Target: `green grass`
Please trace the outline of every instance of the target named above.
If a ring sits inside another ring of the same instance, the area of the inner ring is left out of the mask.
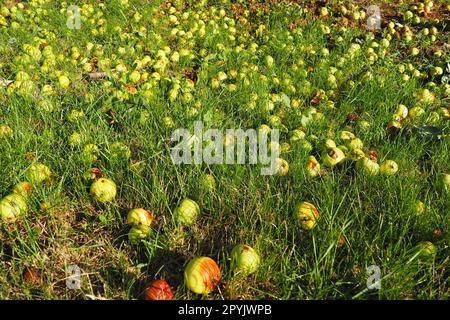
[[[130,0],[128,7],[117,1],[105,1],[104,11],[100,9],[97,1],[84,1],[92,6],[92,23],[84,19],[80,31],[66,28],[65,7],[53,1],[23,1],[22,19],[8,17],[6,26],[0,27],[0,78],[14,80],[20,70],[32,77],[34,88],[27,93],[19,88],[0,88],[0,125],[5,124],[14,130],[12,138],[0,137],[0,197],[8,195],[16,183],[27,180],[27,171],[33,162],[45,163],[52,171],[51,180],[34,186],[27,215],[13,223],[0,223],[0,299],[140,299],[148,281],[163,277],[170,283],[176,299],[199,299],[182,284],[185,264],[194,256],[211,256],[221,266],[222,278],[219,288],[204,299],[443,299],[448,298],[449,194],[440,182],[442,174],[450,172],[450,140],[431,141],[411,132],[408,118],[400,135],[391,138],[386,127],[398,105],[404,103],[409,109],[420,104],[413,96],[421,88],[429,87],[436,97],[434,104],[424,106],[425,116],[415,124],[437,126],[448,136],[450,121],[443,118],[432,124],[429,119],[431,112],[449,106],[448,89],[440,79],[429,76],[430,66],[445,67],[450,60],[448,48],[440,58],[427,54],[427,50],[441,48],[448,39],[448,25],[434,23],[440,31],[435,42],[417,33],[411,42],[393,38],[385,56],[370,64],[367,55],[371,34],[360,23],[340,31],[341,22],[335,18],[319,19],[312,13],[275,0],[267,14],[257,14],[245,0],[243,5],[250,9],[246,24],[230,10],[230,4],[217,1],[176,1],[182,8],[175,13],[181,22],[177,28],[186,32],[196,24],[201,27],[195,13],[205,22],[205,36],[194,30],[192,39],[172,36],[168,9],[161,9],[158,2]],[[214,128],[256,128],[269,123],[270,115],[278,115],[288,132],[282,132],[280,143],[289,141],[289,131],[306,126],[306,137],[314,146],[311,154],[293,142],[289,151],[281,155],[291,165],[288,176],[260,176],[260,165],[173,165],[170,156],[170,137],[175,128],[193,128],[194,120],[202,120],[206,126]],[[400,169],[395,176],[368,176],[356,170],[354,161],[348,161],[315,178],[309,177],[304,167],[309,155],[314,154],[322,164],[320,151],[327,137],[342,145],[339,135],[340,130],[350,130],[364,142],[364,151],[377,150],[379,164],[387,159],[396,160]],[[173,51],[188,48],[193,57],[181,57],[179,63],[169,62],[159,81],[148,80],[152,97],[146,96],[143,81],[136,85],[138,94],[126,96],[124,85],[131,81],[109,74],[107,79],[89,82],[80,62],[84,58],[111,59],[111,65],[100,69],[110,71],[121,61],[127,68],[126,77],[136,66],[136,60],[148,55],[153,59],[150,65],[139,70],[153,73],[157,52],[167,46]],[[261,265],[256,273],[247,277],[234,276],[230,266],[230,250],[239,243],[251,245],[261,254]],[[136,246],[128,241],[127,211],[139,207],[147,208],[155,215],[157,222],[146,239]],[[103,205],[95,202],[89,192],[91,181],[84,176],[91,167],[97,167],[118,185],[118,194],[113,204]],[[202,209],[200,219],[190,228],[179,227],[173,219],[173,210],[185,196],[196,200]],[[294,207],[303,200],[314,204],[321,213],[316,229],[303,231],[294,217]],[[41,69],[45,59],[27,62],[25,43],[37,47],[45,37],[55,56],[48,61],[49,70]],[[301,119],[319,88],[329,96],[315,107],[325,118],[305,125]],[[67,290],[65,269],[72,264],[78,265],[83,271],[80,290]],[[366,266],[379,265],[383,277],[380,290],[366,290]],[[109,148],[113,142],[123,142],[132,150],[131,159],[123,161],[112,158]],[[430,240],[437,248],[436,257],[425,261],[415,254],[416,244]],[[429,78],[404,81],[398,67],[410,64]],[[239,73],[236,79],[229,79],[217,89],[212,88],[211,80],[220,70],[228,73],[234,69]],[[270,95],[284,93],[292,100],[289,107],[277,102],[273,111],[265,109]],[[91,142],[101,150],[97,162],[87,162],[83,156],[83,147]],[[225,9],[226,17],[235,18],[235,41],[229,39],[231,23],[212,14],[212,6]],[[211,173],[216,179],[216,189],[206,192],[198,186],[204,173]],[[187,86],[183,72],[196,67],[197,73],[194,89]],[[64,72],[72,82],[67,91],[58,88],[58,72]],[[107,23],[103,34],[92,34],[92,30],[99,30],[94,15],[100,12]],[[24,279],[26,268],[38,269],[39,281],[33,283]],[[168,97],[177,79],[182,83],[179,97],[173,102]],[[335,89],[327,82],[330,67],[336,67],[338,82]],[[69,146],[68,137],[75,132],[83,136],[80,146]],[[352,43],[361,44],[361,52],[351,59],[347,53]],[[70,62],[71,47],[78,47],[81,56],[75,63]],[[39,107],[41,100],[52,102],[55,110],[48,112]],[[71,122],[69,115],[73,110],[84,111],[84,116]],[[88,41],[103,49],[103,53],[86,51]],[[360,119],[346,127],[348,113],[356,113]],[[52,85],[54,93],[48,96],[41,95],[44,84]],[[422,53],[414,57],[407,54],[411,46],[418,46]],[[276,60],[273,68],[267,68],[264,59],[268,54]],[[416,202],[425,202],[425,213],[416,215]],[[371,124],[365,131],[358,125],[363,119]],[[258,96],[255,109],[249,107],[253,94]],[[237,84],[237,91],[228,92],[227,83]],[[174,124],[170,127],[163,122],[163,117],[171,117]],[[193,94],[192,102],[182,98],[185,91]],[[255,32],[262,23],[266,30],[260,36]],[[322,25],[330,26],[330,35],[322,33]],[[387,34],[385,30],[374,37],[377,42]],[[323,47],[330,48],[329,57],[320,52]],[[327,108],[326,100],[334,101],[334,109]],[[142,17],[139,22],[132,20],[137,11]],[[184,22],[181,17],[184,11],[191,14]],[[288,27],[293,21],[298,25],[290,31]],[[119,47],[125,48],[126,54],[120,56]],[[13,20],[19,23],[18,29],[11,26]],[[145,35],[137,35],[143,25]],[[346,244],[337,245],[342,236]],[[13,36],[17,43],[7,44]],[[426,84],[434,80],[435,88]],[[259,46],[251,51],[252,42]]]

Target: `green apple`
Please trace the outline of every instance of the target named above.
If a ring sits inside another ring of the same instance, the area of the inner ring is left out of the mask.
[[[142,225],[143,226],[136,227],[138,226],[134,226],[129,230],[128,237],[130,242],[135,245],[139,244],[140,242],[148,237],[148,233],[150,229],[149,227],[146,227]]]
[[[3,125],[5,124],[1,125],[0,126],[0,138],[8,138],[12,137],[13,133],[13,130],[7,125]]]
[[[409,113],[409,117],[414,121],[422,118],[425,113],[425,110],[422,108],[417,106],[412,108]]]
[[[326,152],[323,153],[322,158],[323,164],[328,167],[333,167],[338,164],[344,160],[345,160],[345,155],[343,151],[336,147],[329,147],[331,148],[327,148]]]
[[[98,158],[100,154],[100,151],[98,147],[94,144],[87,144],[83,149],[82,154],[82,158],[86,163],[90,163],[95,162]]]
[[[307,230],[312,230],[317,224],[318,220],[320,217],[319,213],[316,207],[310,203],[308,202],[300,202],[296,207],[294,211],[296,217],[299,222],[302,229]]]
[[[243,244],[244,245],[237,245],[232,249],[231,254],[231,265],[234,272],[246,275],[256,272],[259,266],[260,262],[260,258],[257,252],[251,247],[247,245]]]
[[[368,158],[364,157],[364,158],[359,159],[356,164],[356,168],[360,171],[366,173],[370,175],[378,175],[379,171],[380,171],[380,167],[377,162],[373,161]]]
[[[111,144],[109,148],[109,153],[111,157],[111,160],[117,161],[121,160],[124,161],[128,161],[131,156],[131,151],[129,147],[123,143],[121,142],[116,142],[112,144]]]
[[[26,214],[28,208],[27,203],[25,198],[19,194],[15,193],[6,196],[0,200],[0,219],[6,223],[11,223],[16,221],[20,217]]]
[[[397,173],[399,168],[398,169],[398,165],[395,161],[391,160],[385,160],[380,166],[380,172],[381,174],[386,176],[391,175],[393,175]]]
[[[33,184],[40,184],[45,181],[50,179],[51,175],[51,170],[45,165],[41,163],[33,163],[27,172],[27,177],[29,181]]]
[[[442,177],[442,184],[444,188],[446,191],[450,191],[450,174],[443,174]]]
[[[401,119],[405,119],[408,115],[408,109],[405,105],[401,104],[397,107],[395,114],[396,116],[397,114],[400,118]]]
[[[195,293],[205,295],[211,293],[218,284],[220,280],[221,274],[220,268],[214,260],[208,257],[198,257],[191,260],[186,267],[184,273],[184,277],[187,288]]]
[[[200,208],[198,204],[194,201],[190,199],[186,198],[181,202],[177,208],[175,208],[174,213],[175,220],[182,225],[191,226],[195,223],[200,213]]]
[[[210,174],[203,174],[201,178],[200,185],[200,186],[202,190],[211,192],[215,189],[216,185],[216,182],[214,176]]]
[[[428,241],[423,241],[418,244],[415,248],[415,253],[418,254],[419,259],[428,260],[433,259],[437,253],[437,249],[434,244]]]
[[[362,140],[358,138],[355,138],[353,139],[347,143],[348,148],[351,150],[357,149],[361,149],[363,148],[363,144]]]
[[[137,208],[130,211],[127,216],[127,223],[139,228],[142,227],[150,227],[152,223],[153,219],[153,216],[150,211],[146,210],[142,208]]]
[[[115,198],[117,193],[117,189],[116,185],[112,180],[105,178],[101,178],[94,181],[94,182],[91,186],[90,190],[91,194],[95,200],[101,203],[107,203],[112,202]]]
[[[349,131],[344,130],[340,132],[340,139],[344,141],[344,142],[348,142],[356,138],[356,137],[353,133]]]
[[[67,89],[70,85],[70,81],[68,77],[63,75],[59,76],[58,80],[60,88],[65,89]]]

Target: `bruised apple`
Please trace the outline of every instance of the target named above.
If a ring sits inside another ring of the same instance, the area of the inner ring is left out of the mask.
[[[308,202],[300,202],[295,209],[295,214],[299,222],[301,227],[305,230],[310,230],[314,228],[317,224],[317,222],[320,216],[318,211],[316,207],[310,203]]]
[[[231,253],[231,261],[232,267],[235,272],[240,273],[247,275],[256,272],[259,266],[260,262],[260,258],[257,252],[251,247],[243,244],[244,245],[238,245],[234,247]]]
[[[1,220],[7,223],[11,223],[16,221],[19,217],[24,215],[27,212],[28,208],[25,198],[18,194],[15,193],[8,195],[1,200],[0,201],[0,214]]]
[[[198,257],[191,260],[186,267],[184,274],[185,281],[187,288],[195,293],[205,295],[214,290],[220,280],[221,274],[220,268],[214,260],[208,257]]]

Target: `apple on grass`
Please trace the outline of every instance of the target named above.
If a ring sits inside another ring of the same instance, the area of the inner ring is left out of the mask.
[[[25,198],[27,198],[32,191],[33,187],[32,184],[26,181],[24,181],[16,184],[13,189],[13,193],[18,194]]]
[[[395,161],[391,160],[385,160],[380,166],[380,172],[381,174],[386,176],[391,175],[393,175],[397,173],[399,168],[398,169],[398,165]]]
[[[379,171],[380,171],[380,167],[377,162],[374,161],[368,158],[364,157],[357,161],[356,166],[357,169],[367,174],[372,175],[378,175]]]
[[[193,200],[186,198],[180,204],[176,209],[175,207],[174,214],[175,220],[179,223],[186,226],[192,226],[196,221],[200,213],[200,209],[198,204]]]
[[[321,168],[320,164],[314,156],[309,156],[305,166],[308,174],[311,177],[315,177],[319,175],[321,170]]]
[[[150,211],[146,210],[142,208],[138,208],[130,211],[127,216],[127,223],[137,227],[150,227],[153,221],[153,216]]]
[[[143,240],[147,238],[150,228],[142,225],[138,227],[137,226],[133,226],[130,230],[128,234],[128,236],[129,240],[132,244],[137,245]]]
[[[32,166],[28,169],[27,176],[28,180],[33,184],[40,184],[45,181],[51,178],[51,170],[45,165],[41,163],[35,163],[31,165]]]
[[[281,158],[276,158],[275,161],[276,170],[278,175],[282,176],[286,176],[288,174],[289,170],[289,165],[287,161]]]
[[[247,245],[243,244],[241,245],[237,245],[232,249],[231,254],[231,262],[232,268],[235,272],[240,274],[247,275],[256,272],[259,266],[260,262],[260,258],[257,252],[251,247]]]
[[[220,269],[216,262],[212,259],[208,257],[198,257],[191,260],[185,268],[184,277],[187,288],[195,293],[205,295],[213,291],[220,281],[221,273]]]
[[[329,147],[331,148],[327,148],[326,152],[324,152],[322,157],[323,163],[325,166],[329,167],[333,167],[335,166],[344,160],[345,160],[345,155],[343,151],[336,147]]]
[[[144,297],[145,295],[145,300],[172,300],[173,295],[170,287],[168,283],[163,279],[157,279],[159,280],[154,280],[149,284],[145,290]]]
[[[11,223],[16,221],[20,217],[26,214],[28,208],[27,203],[25,198],[19,194],[14,193],[7,196],[0,200],[0,216],[1,220],[7,223]]]
[[[297,219],[299,222],[302,229],[307,230],[312,230],[317,224],[318,220],[320,217],[319,213],[316,207],[310,203],[308,202],[300,202],[296,207],[294,211]]]
[[[115,198],[117,193],[117,189],[116,185],[112,180],[105,178],[101,178],[97,180],[91,185],[91,186],[90,190],[91,194],[95,200],[101,203],[107,203],[112,202]]]

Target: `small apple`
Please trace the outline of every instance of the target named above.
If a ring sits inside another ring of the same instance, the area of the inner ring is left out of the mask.
[[[131,243],[135,245],[138,245],[140,242],[148,237],[148,233],[150,229],[150,228],[142,226],[139,227],[133,226],[130,230],[128,234],[128,238]]]
[[[185,281],[187,288],[195,293],[205,295],[211,292],[218,284],[220,280],[221,274],[220,268],[214,260],[208,257],[198,257],[191,260],[188,264],[185,269],[184,275]]]
[[[0,138],[8,138],[12,137],[13,133],[13,130],[7,125],[3,125],[5,124],[1,125],[0,126]]]
[[[315,227],[320,216],[318,211],[315,206],[308,202],[300,202],[296,207],[294,211],[297,218],[299,222],[301,227],[306,230],[311,230]]]
[[[365,157],[357,161],[356,166],[357,169],[361,171],[370,175],[378,175],[379,171],[380,171],[380,167],[377,162],[374,161],[368,158]]]
[[[231,254],[231,262],[232,268],[235,272],[240,273],[246,275],[256,272],[259,266],[260,262],[260,258],[257,252],[251,247],[247,245],[237,245],[232,249]]]
[[[157,280],[155,280],[151,282],[145,290],[144,296],[146,301],[147,300],[172,300],[173,295],[171,289],[169,285],[165,280],[161,279]]]
[[[109,148],[109,153],[111,157],[111,160],[116,161],[122,160],[124,161],[128,161],[131,156],[131,151],[129,147],[123,143],[121,142],[116,142],[112,144],[111,144]]]
[[[196,221],[198,216],[200,213],[200,209],[198,204],[194,201],[190,199],[186,198],[181,203],[176,209],[175,207],[174,214],[175,220],[179,223],[183,225],[189,226],[193,225]]]
[[[152,223],[153,219],[153,216],[150,211],[146,210],[142,208],[138,208],[130,211],[127,216],[127,223],[130,224],[134,225],[135,227],[139,227],[143,226],[146,227],[150,227]]]
[[[70,81],[68,77],[63,75],[59,76],[58,80],[60,88],[65,89],[67,89],[70,85]]]
[[[213,175],[209,174],[203,174],[201,178],[200,185],[201,189],[205,191],[211,192],[215,189],[216,185],[215,179]]]
[[[101,178],[94,181],[94,182],[91,186],[90,191],[95,200],[101,203],[105,203],[112,202],[115,198],[117,193],[117,189],[116,185],[112,180],[105,178]]]
[[[421,119],[425,113],[425,110],[422,108],[417,106],[412,108],[409,113],[409,117],[414,121]]]
[[[332,148],[327,148],[326,152],[323,153],[322,158],[323,164],[328,167],[333,167],[338,164],[344,160],[345,160],[345,155],[343,151],[336,147],[330,147]]]
[[[358,138],[355,138],[353,139],[347,143],[348,148],[351,150],[357,149],[361,149],[363,148],[363,144],[362,140]]]
[[[28,180],[33,184],[40,184],[45,181],[50,179],[51,175],[51,171],[48,167],[41,163],[35,163],[31,165],[32,166],[28,169],[27,174]]]
[[[344,130],[340,132],[340,139],[344,141],[344,142],[348,142],[356,138],[356,137],[353,133],[349,131]]]
[[[425,204],[421,201],[419,199],[416,203],[415,210],[416,214],[418,215],[422,214],[425,210]]]
[[[418,244],[415,248],[415,254],[417,254],[419,258],[425,260],[429,260],[434,258],[437,252],[437,249],[434,244],[428,241],[423,241]]]
[[[16,221],[20,217],[26,214],[28,208],[27,203],[25,198],[18,194],[14,193],[7,196],[0,200],[0,216],[1,220],[7,223],[11,223]]]
[[[314,156],[309,156],[307,161],[306,164],[306,168],[307,172],[310,177],[315,177],[318,175],[319,175],[321,168],[320,164]]]
[[[443,174],[441,180],[442,178],[442,184],[445,190],[450,192],[450,174]]]
[[[289,165],[287,161],[281,158],[276,158],[275,161],[276,170],[279,176],[285,176],[288,174],[289,170]]]
[[[90,163],[95,162],[98,158],[100,154],[100,151],[98,147],[94,144],[87,144],[83,149],[82,154],[82,158],[86,163]]]
[[[395,114],[396,116],[397,114],[400,118],[401,119],[405,119],[408,115],[408,109],[405,105],[401,104],[397,107]]]
[[[385,160],[380,166],[380,173],[385,176],[392,175],[396,174],[398,171],[398,165],[395,161],[391,160]]]
[[[33,187],[32,184],[26,181],[22,181],[24,182],[20,182],[14,186],[13,191],[13,193],[18,194],[25,198],[27,198],[32,191]]]

